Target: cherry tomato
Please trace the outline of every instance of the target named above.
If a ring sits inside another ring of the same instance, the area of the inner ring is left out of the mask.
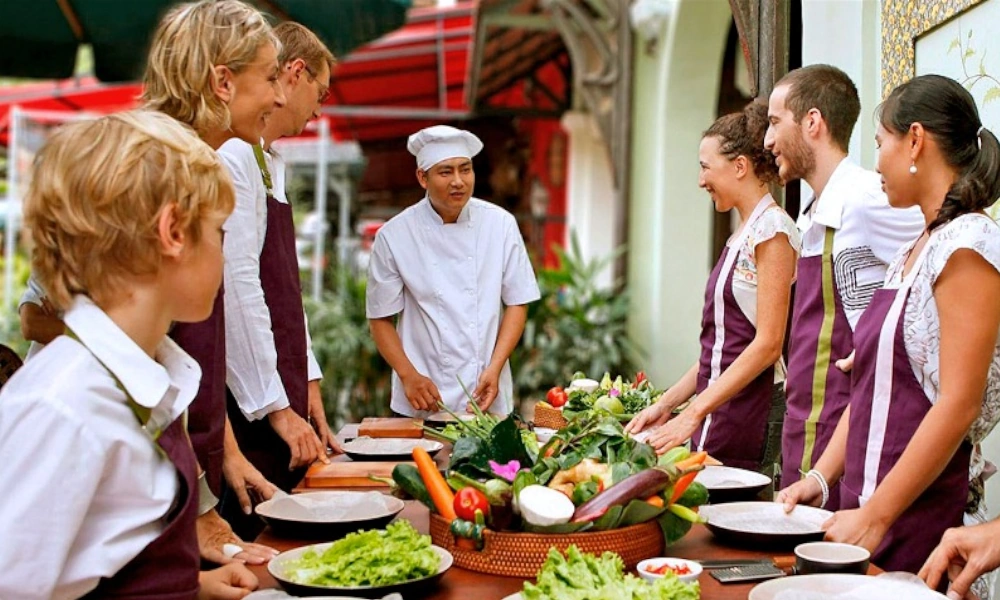
[[[486,516],[489,512],[489,504],[485,495],[477,489],[471,487],[467,487],[458,491],[455,497],[453,506],[457,517],[466,521],[475,522],[475,514],[477,509],[481,511]]]
[[[555,408],[559,408],[566,404],[568,397],[563,388],[557,386],[552,388],[547,392],[546,399],[547,403]]]

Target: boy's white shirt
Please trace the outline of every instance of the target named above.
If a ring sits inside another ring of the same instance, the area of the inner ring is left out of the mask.
[[[163,428],[182,415],[197,394],[201,373],[199,365],[167,337],[158,345],[156,361],[149,357],[103,311],[84,296],[77,296],[64,318],[68,326],[87,346],[67,336],[60,336],[15,374],[0,393],[0,489],[6,490],[0,520],[0,598],[77,598],[96,588],[101,578],[113,576],[163,532],[164,517],[175,502],[179,489],[177,469],[157,449],[150,436],[141,428],[115,377],[138,404],[152,409],[151,427]]]
[[[260,279],[260,257],[266,235],[267,221],[266,189],[251,145],[241,140],[233,139],[220,146],[219,154],[231,174],[236,192],[236,204],[233,212],[224,225],[226,233],[224,243],[225,266],[224,271],[227,353],[227,383],[244,415],[251,420],[264,418],[269,413],[288,407],[289,401],[277,369],[277,354],[269,309],[266,305]],[[272,193],[277,201],[287,203],[285,192],[285,165],[279,156],[264,153],[272,179]],[[322,378],[321,370],[312,350],[306,316],[306,348],[308,364],[308,378],[311,382]]]

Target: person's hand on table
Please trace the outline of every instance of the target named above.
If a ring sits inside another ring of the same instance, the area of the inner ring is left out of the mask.
[[[342,453],[343,451],[338,441],[329,426],[326,415],[321,392],[320,380],[314,380],[309,382],[308,387],[308,415],[324,449],[324,457],[326,454],[325,450],[328,448],[336,453]]]
[[[441,401],[441,396],[435,384],[430,379],[415,371],[411,374],[401,379],[407,399],[415,409],[425,411],[436,411]]]
[[[200,516],[196,521],[196,528],[200,554],[204,560],[223,565],[243,562],[254,565],[261,565],[266,563],[279,553],[275,550],[260,544],[245,542],[236,535],[229,524],[213,509]]]
[[[945,532],[940,543],[934,550],[918,573],[919,577],[925,581],[930,588],[936,589],[946,573],[950,582],[948,597],[953,600],[971,598],[970,589],[974,581],[983,574],[1000,567],[1000,520],[974,526],[951,528]]]
[[[884,537],[888,529],[888,524],[883,522],[872,514],[870,509],[864,507],[856,509],[838,511],[821,526],[825,533],[824,540],[845,543],[863,547],[873,553]]]
[[[228,450],[224,453],[223,468],[223,473],[227,483],[237,496],[239,502],[244,513],[248,515],[252,513],[252,504],[249,491],[253,491],[261,500],[266,500],[272,497],[278,488],[264,477],[245,457],[241,452]]]
[[[499,392],[499,384],[500,368],[487,368],[480,376],[477,387],[472,393],[473,399],[481,411],[487,412],[497,397]],[[472,412],[471,404],[467,406],[467,411]]]
[[[660,400],[644,409],[634,416],[625,428],[625,432],[634,435],[639,433],[649,428],[659,426],[667,422],[670,416],[671,411],[667,409],[666,403]]]
[[[200,588],[197,596],[197,600],[240,600],[258,588],[259,582],[257,578],[244,564],[237,562],[228,564],[210,571],[203,571],[199,573],[199,580]]]
[[[653,447],[657,453],[662,455],[671,449],[684,443],[694,434],[702,420],[693,415],[693,411],[685,410],[672,419],[654,429],[644,442]]]
[[[267,418],[277,434],[288,444],[291,455],[289,470],[293,470],[311,465],[317,460],[329,463],[325,447],[317,434],[302,417],[295,413],[291,406],[268,413]]]

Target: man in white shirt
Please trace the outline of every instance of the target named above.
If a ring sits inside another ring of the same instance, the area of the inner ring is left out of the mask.
[[[849,399],[850,376],[846,372],[853,349],[853,329],[878,288],[883,286],[887,266],[902,245],[919,237],[925,223],[918,208],[901,210],[890,207],[877,174],[857,166],[847,158],[849,141],[861,108],[856,87],[845,73],[829,65],[813,65],[792,71],[779,82],[770,96],[768,115],[770,122],[764,145],[776,155],[781,181],[805,180],[813,194],[804,198],[798,224],[803,236],[789,339],[788,374],[786,382],[787,410],[783,428],[783,488],[807,474],[823,477],[812,468],[829,442]],[[837,510],[837,486],[831,486],[828,508]]]
[[[274,29],[282,44],[279,79],[287,102],[272,113],[264,130],[263,149],[234,138],[221,146],[218,152],[230,171],[236,191],[236,206],[225,226],[225,288],[227,356],[227,384],[230,392],[229,413],[240,449],[269,480],[288,492],[301,479],[302,469],[317,460],[328,462],[326,447],[339,448],[328,425],[320,392],[321,370],[312,352],[302,302],[291,209],[284,191],[285,171],[283,160],[269,149],[274,139],[300,134],[308,121],[319,116],[319,108],[326,97],[335,57],[312,32],[297,23],[285,22]],[[246,533],[258,524],[254,518],[246,519],[226,498],[222,512],[238,532]]]
[[[417,157],[417,180],[427,193],[425,198],[390,220],[379,230],[371,254],[368,271],[366,310],[375,344],[393,369],[391,407],[395,413],[416,417],[437,411],[439,401],[455,411],[470,409],[463,384],[481,409],[504,415],[511,411],[513,387],[508,360],[523,331],[527,315],[527,304],[540,298],[538,287],[515,217],[495,204],[472,197],[475,181],[471,159],[481,151],[483,144],[474,134],[447,126],[433,126],[410,136],[407,149]]]

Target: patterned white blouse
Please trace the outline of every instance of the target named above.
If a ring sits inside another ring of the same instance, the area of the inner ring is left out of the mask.
[[[1000,272],[1000,226],[988,216],[981,214],[965,214],[940,227],[928,241],[927,257],[913,284],[905,310],[904,321],[904,342],[915,376],[932,403],[936,402],[940,392],[940,318],[934,295],[934,285],[954,252],[961,249],[972,249]],[[978,446],[1000,420],[1000,331],[990,367],[981,413],[969,430],[967,438],[974,446],[969,476],[975,487],[987,464]],[[886,288],[898,288],[902,280],[902,271],[907,255],[917,240],[902,248],[889,267],[886,278]]]
[[[741,310],[756,327],[757,289],[757,268],[755,255],[756,247],[780,234],[784,234],[797,256],[800,252],[801,244],[800,233],[794,221],[780,206],[775,205],[766,209],[754,223],[750,232],[745,238],[736,259],[733,277],[733,292]]]

